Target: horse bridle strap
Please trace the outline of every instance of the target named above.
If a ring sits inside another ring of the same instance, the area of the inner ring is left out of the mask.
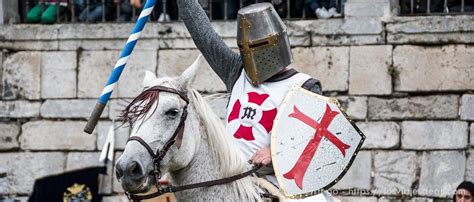
[[[170,185],[166,187],[160,187],[157,192],[146,195],[136,195],[128,194],[127,192],[127,196],[130,200],[137,201],[149,199],[157,197],[167,193],[173,193],[187,190],[199,188],[225,184],[241,179],[250,175],[257,172],[261,167],[261,165],[255,165],[253,168],[243,173],[242,173],[225,178],[214,180],[202,182],[191,184],[180,186],[176,186]]]
[[[181,139],[184,131],[185,121],[187,116],[187,112],[186,107],[185,107],[179,123],[178,126],[169,140],[166,142],[161,150],[157,149],[156,154],[151,147],[141,138],[137,136],[132,136],[128,138],[127,142],[131,141],[135,141],[139,142],[142,146],[144,146],[152,158],[153,158],[154,164],[159,163],[164,157],[173,144],[178,140],[176,139]]]
[[[189,104],[189,99],[182,93],[172,88],[167,87],[163,86],[154,86],[146,91],[156,91],[172,93],[178,95],[186,102],[186,106],[184,106],[180,120],[179,124],[173,134],[164,145],[163,148],[157,150],[156,153],[151,148],[143,139],[137,136],[133,136],[128,138],[127,142],[131,141],[135,141],[139,142],[143,146],[144,146],[153,159],[154,166],[159,168],[159,164],[173,144],[175,143],[178,136],[182,136],[183,130],[184,132],[185,121],[187,117],[187,104]],[[156,168],[155,168],[155,172],[157,172]],[[181,138],[183,137],[178,137]]]

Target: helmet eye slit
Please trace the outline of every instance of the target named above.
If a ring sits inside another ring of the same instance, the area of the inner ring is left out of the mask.
[[[265,41],[257,43],[253,44],[249,44],[251,45],[248,47],[252,48],[256,48],[262,46],[268,45],[269,43],[269,41]]]

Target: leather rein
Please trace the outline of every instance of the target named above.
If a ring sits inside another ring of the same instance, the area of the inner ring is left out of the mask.
[[[173,193],[193,189],[204,187],[208,187],[218,185],[229,183],[246,177],[254,173],[261,168],[261,165],[256,165],[251,169],[243,173],[220,179],[196,183],[181,186],[177,186],[169,185],[165,187],[158,181],[161,177],[160,166],[161,162],[173,144],[174,145],[177,141],[181,141],[184,130],[185,125],[185,121],[187,117],[187,107],[189,104],[189,100],[184,94],[180,92],[175,89],[163,86],[155,86],[147,90],[152,91],[166,92],[178,95],[182,99],[187,103],[184,108],[178,125],[170,139],[166,142],[161,150],[157,149],[156,154],[153,150],[143,139],[137,136],[132,136],[128,138],[127,143],[131,141],[136,141],[142,145],[149,153],[153,160],[153,174],[155,178],[157,192],[145,195],[137,195],[126,192],[126,194],[129,200],[137,201],[149,199],[157,197],[162,195],[166,193]]]

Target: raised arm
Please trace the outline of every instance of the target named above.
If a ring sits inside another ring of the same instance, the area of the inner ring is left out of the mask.
[[[242,60],[239,54],[234,52],[227,46],[219,35],[214,30],[207,16],[197,0],[177,0],[180,17],[184,22],[196,46],[202,53],[212,68],[224,82],[228,91],[230,91],[235,81],[239,75],[238,74],[242,65]]]

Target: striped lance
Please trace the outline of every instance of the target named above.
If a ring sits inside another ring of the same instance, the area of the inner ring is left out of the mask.
[[[91,135],[99,119],[119,79],[122,72],[125,67],[130,56],[145,25],[154,7],[156,0],[147,0],[142,11],[141,12],[131,34],[128,39],[123,50],[122,51],[119,59],[116,63],[108,80],[89,119],[83,131]]]

